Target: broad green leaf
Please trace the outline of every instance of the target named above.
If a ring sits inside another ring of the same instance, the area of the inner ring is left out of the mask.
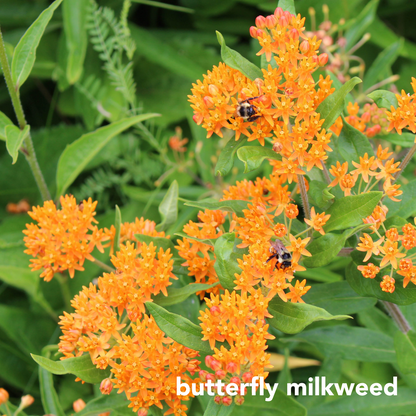
[[[88,3],[84,0],[65,0],[62,7],[63,23],[65,33],[67,58],[66,77],[70,85],[72,85],[79,80],[83,70],[83,66],[88,43],[86,19],[87,19],[87,9]]]
[[[241,138],[236,142],[232,136],[222,150],[219,157],[216,165],[215,170],[216,175],[223,176],[227,175],[232,169],[234,164],[234,159],[236,151],[247,142],[247,138]]]
[[[44,357],[32,354],[31,355],[33,360],[46,370],[53,374],[59,375],[66,374],[72,374],[86,382],[94,384],[100,383],[104,378],[108,377],[110,373],[110,369],[102,370],[98,369],[92,362],[89,354],[85,354],[79,357],[62,360],[58,361],[54,361]]]
[[[368,94],[369,99],[370,97],[375,102],[378,107],[388,109],[390,112],[392,106],[395,108],[399,107],[398,106],[398,102],[395,94],[392,92],[384,90],[377,90]]]
[[[338,138],[338,151],[346,161],[348,161],[350,167],[353,168],[352,161],[359,162],[359,156],[363,157],[366,152],[369,157],[374,156],[374,152],[369,140],[365,135],[345,121],[345,119],[342,115],[343,123],[343,127]]]
[[[122,221],[120,208],[116,204],[115,209],[115,232],[114,247],[115,251],[118,251],[120,247],[120,237],[121,227]]]
[[[342,112],[344,108],[344,104],[345,98],[349,92],[353,89],[356,84],[362,82],[360,78],[354,77],[345,83],[341,88],[337,90],[326,98],[317,108],[317,112],[320,113],[321,119],[326,119],[322,126],[322,128],[327,130],[331,127]]]
[[[410,331],[405,334],[398,330],[395,335],[394,340],[397,358],[398,365],[401,371],[405,374],[416,374],[416,331]]]
[[[154,237],[142,234],[135,234],[135,238],[139,241],[148,245],[153,242],[153,243],[156,247],[161,248],[165,251],[170,248],[172,254],[175,250],[174,245],[170,239],[162,237]]]
[[[363,219],[370,215],[382,197],[382,192],[376,191],[372,191],[367,193],[358,195],[347,196],[336,200],[326,213],[332,215],[324,227],[325,231],[340,230],[359,225],[363,223]]]
[[[250,172],[260,167],[262,163],[265,159],[281,160],[281,155],[277,153],[271,149],[260,146],[245,146],[237,150],[237,155],[240,160],[244,163],[245,167],[244,173]]]
[[[39,274],[30,270],[28,266],[24,267],[20,267],[4,265],[0,265],[0,280],[6,283],[11,286],[19,289],[25,291],[28,295],[32,297],[36,297],[38,293],[39,283]]]
[[[123,414],[127,415],[133,411],[127,406],[131,403],[127,399],[124,394],[112,394],[110,395],[102,395],[88,402],[86,406],[81,411],[77,412],[81,416],[90,416],[108,412],[114,412],[117,414]]]
[[[266,390],[264,396],[258,395],[258,390],[256,395],[250,394],[252,389],[248,388],[248,393],[245,397],[245,400],[242,406],[236,406],[231,416],[306,416],[307,414],[306,408],[300,404],[293,398],[288,396],[280,389],[276,389],[274,398],[270,401],[265,400],[269,395]]]
[[[183,287],[179,288],[168,288],[168,295],[167,297],[162,294],[159,294],[152,299],[157,304],[161,306],[169,306],[177,304],[182,302],[190,296],[195,293],[203,290],[207,290],[216,286],[219,283],[215,283],[210,285],[206,284],[195,283],[193,284],[189,284]]]
[[[381,278],[369,279],[363,277],[361,273],[357,268],[357,266],[365,263],[353,261],[346,267],[346,279],[354,291],[361,296],[375,298],[391,302],[400,305],[409,305],[416,302],[416,286],[408,284],[410,285],[404,289],[403,286],[400,282],[397,282],[395,290],[393,293],[386,293],[381,290],[380,285]],[[354,255],[352,259],[356,259]],[[359,256],[362,258],[365,256]]]
[[[295,7],[294,0],[279,0],[278,5],[278,7],[280,7],[285,11],[289,11],[290,13],[295,15],[296,13]]]
[[[229,416],[232,414],[236,414],[233,412],[236,407],[234,402],[229,406],[219,405],[215,403],[214,398],[215,397],[211,397],[209,400],[207,408],[205,409],[204,416]]]
[[[339,353],[344,359],[351,360],[356,360],[366,362],[380,362],[395,363],[396,357],[392,338],[388,336],[378,332],[363,328],[343,325],[336,326],[324,327],[305,331],[290,339],[290,341],[303,341],[311,344],[315,346],[326,355]]]
[[[350,286],[345,280],[340,282],[313,285],[306,295],[303,296],[303,300],[308,304],[323,308],[329,313],[342,315],[353,314],[367,309],[373,307],[378,300],[371,298],[359,296]],[[295,276],[299,276],[297,272]]]
[[[100,128],[92,132],[82,135],[80,138],[69,145],[60,156],[57,169],[57,196],[64,194],[68,188],[98,152],[114,137],[130,127],[138,123],[153,117],[158,116],[157,114],[143,114],[138,116],[127,118],[121,120]]]
[[[238,254],[234,251],[235,237],[235,233],[225,233],[216,240],[214,248],[216,259],[214,267],[221,285],[226,289],[233,290],[235,285],[234,282],[236,280],[235,273],[240,274],[241,270],[237,262]]]
[[[262,70],[245,58],[239,53],[228,47],[225,42],[223,35],[218,31],[216,31],[218,41],[221,47],[221,56],[224,63],[230,67],[239,71],[244,75],[251,80],[255,80],[257,78],[262,78],[263,76]]]
[[[364,33],[367,28],[373,21],[375,17],[379,1],[380,0],[371,0],[367,5],[361,12],[357,17],[354,22],[345,33],[345,37],[347,42],[347,50],[351,49]]]
[[[330,320],[343,320],[351,318],[350,316],[344,315],[333,316],[324,309],[304,303],[283,302],[277,295],[269,304],[268,310],[274,317],[267,320],[271,325],[284,333],[291,334],[295,334],[301,332],[306,327],[312,323],[317,321]]]
[[[14,125],[9,125],[5,127],[6,140],[6,144],[7,150],[10,155],[13,159],[12,164],[16,163],[21,145],[28,135],[30,130],[30,126],[28,124],[22,131]]]
[[[321,405],[308,410],[308,416],[369,416],[373,415],[382,416],[392,416],[413,415],[416,405],[416,391],[407,387],[398,387],[398,396],[388,396],[383,393],[379,396],[374,396],[369,393],[364,397],[354,394],[351,396],[343,397]]]
[[[393,133],[389,133],[391,134],[384,135],[382,136],[383,140],[389,141],[391,143],[405,148],[407,147],[411,147],[414,145],[415,141],[415,134],[411,133],[402,133],[401,135]]]
[[[169,188],[158,209],[161,216],[162,222],[156,226],[156,231],[163,231],[167,229],[171,225],[175,223],[178,217],[178,204],[179,190],[178,183],[175,179],[171,184]]]
[[[162,307],[152,302],[146,302],[146,306],[150,313],[152,315],[160,329],[169,337],[181,344],[189,348],[205,353],[211,353],[212,351],[208,342],[202,340],[201,328],[193,323],[189,320],[179,315],[171,313]]]
[[[309,186],[308,195],[312,203],[322,209],[326,209],[330,205],[330,201],[336,197],[330,193],[331,190],[326,183],[317,180],[313,180],[309,182]]]
[[[416,180],[412,180],[405,185],[402,185],[399,189],[404,193],[397,198],[401,200],[401,202],[397,202],[390,200],[387,196],[383,201],[384,205],[386,205],[389,210],[389,216],[398,216],[406,219],[415,215],[416,215]]]
[[[384,72],[393,64],[399,55],[401,50],[403,46],[403,39],[400,39],[399,41],[392,44],[387,48],[380,53],[367,71],[363,80],[363,90],[365,91],[372,87],[376,82],[381,81],[381,77]]]
[[[12,121],[2,112],[0,110],[0,140],[6,141],[6,132],[5,130],[6,126],[13,125]]]
[[[360,325],[372,330],[380,332],[390,336],[390,337],[394,337],[398,329],[396,325],[389,315],[388,315],[380,309],[375,306],[371,307],[371,308],[361,311],[357,314],[357,320]],[[377,301],[377,299],[367,298],[368,300],[372,300]]]
[[[200,242],[206,244],[213,246],[214,246],[216,240],[214,239],[200,239],[195,237],[191,237],[186,234],[182,232],[179,232],[174,234],[182,238],[185,238]]]
[[[243,210],[249,209],[248,208],[249,201],[237,200],[232,200],[218,201],[212,198],[198,201],[189,201],[185,203],[185,205],[195,207],[204,210],[204,209],[213,210],[220,210],[234,213],[239,217],[244,216]]]
[[[21,38],[14,51],[11,69],[13,83],[16,89],[20,89],[20,88],[29,76],[31,72],[36,59],[36,51],[46,27],[51,19],[56,8],[61,4],[62,0],[57,0],[46,9],[42,12]]]
[[[342,276],[327,269],[327,267],[316,267],[318,268],[308,269],[304,271],[300,271],[296,272],[296,277],[301,278],[306,278],[318,282],[324,283],[337,282],[342,280]]]

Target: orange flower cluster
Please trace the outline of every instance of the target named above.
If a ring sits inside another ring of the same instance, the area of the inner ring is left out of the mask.
[[[389,158],[392,154],[387,147],[384,149],[379,145],[376,156],[370,156],[366,153],[360,158],[359,163],[353,161],[352,163],[356,169],[353,170],[348,173],[348,161],[342,164],[337,161],[336,166],[332,165],[329,171],[335,178],[328,186],[334,187],[338,184],[346,196],[354,193],[353,189],[359,177],[361,178],[357,194],[364,193],[371,191],[380,181],[383,181],[383,188],[385,195],[394,201],[399,201],[396,197],[401,195],[403,192],[399,190],[400,185],[393,183],[395,179],[395,173],[400,171],[399,166],[400,162],[395,163],[393,158]],[[361,186],[363,181],[366,183],[366,186]]]
[[[198,370],[197,352],[188,349],[168,338],[157,326],[152,317],[144,315],[145,310],[144,303],[151,300],[151,296],[161,292],[167,297],[166,289],[176,277],[172,274],[173,262],[170,250],[157,249],[153,244],[142,244],[138,249],[132,242],[126,242],[111,260],[117,271],[110,273],[105,273],[98,280],[97,286],[91,284],[83,289],[71,302],[75,312],[71,314],[65,312],[60,321],[63,334],[60,338],[59,349],[64,355],[63,359],[89,353],[94,364],[101,369],[111,366],[113,375],[112,382],[119,392],[125,391],[135,412],[142,408],[142,415],[146,414],[145,410],[153,404],[161,408],[163,399],[171,408],[170,413],[178,414],[185,409],[176,395],[176,377],[181,376],[186,382],[190,381],[187,371],[192,375]],[[104,392],[111,392],[111,386],[101,386]]]
[[[358,270],[360,270],[363,276],[367,278],[375,278],[380,271],[386,267],[391,266],[391,272],[390,276],[384,276],[380,285],[383,291],[393,293],[395,280],[392,277],[393,271],[399,268],[398,274],[404,277],[403,284],[404,289],[410,281],[416,285],[416,266],[413,266],[412,261],[416,256],[410,252],[416,245],[416,229],[412,224],[408,223],[401,228],[401,232],[395,227],[385,230],[385,234],[383,237],[376,231],[378,238],[375,242],[369,234],[364,233],[363,237],[360,237],[361,242],[357,245],[357,250],[367,253],[363,262],[367,262],[372,256],[380,262],[378,267],[371,263],[358,266]]]
[[[363,108],[363,113],[359,116],[360,109],[358,103],[349,102],[347,108],[349,116],[345,117],[346,122],[370,138],[380,134],[387,134],[388,121],[385,109],[379,107],[375,104],[366,103]],[[331,129],[338,137],[343,127],[343,121],[340,116],[332,126]]]
[[[223,380],[225,384],[232,383],[239,385],[243,382],[248,384],[255,375],[266,378],[268,374],[265,369],[272,367],[269,362],[270,354],[266,354],[267,340],[276,338],[268,333],[268,326],[265,321],[265,317],[271,317],[267,310],[270,297],[264,297],[260,289],[252,290],[248,293],[239,295],[234,291],[230,292],[226,290],[221,296],[212,294],[209,299],[205,299],[208,308],[200,312],[200,316],[203,339],[209,341],[211,347],[215,353],[211,356],[206,356],[206,365],[213,373],[202,370],[198,373],[202,381],[210,380],[214,382],[218,380]],[[231,405],[232,397],[225,395],[214,398],[217,404]],[[235,403],[241,405],[245,399],[239,394],[233,398]],[[230,347],[223,345],[219,348],[214,347],[217,341],[222,343],[226,341]]]
[[[61,209],[58,209],[53,201],[46,201],[43,207],[33,207],[29,215],[39,224],[26,224],[27,229],[23,231],[25,244],[27,248],[24,252],[36,258],[30,260],[32,270],[42,270],[41,276],[46,281],[50,281],[56,273],[68,270],[72,279],[76,270],[84,270],[83,265],[85,259],[95,261],[91,254],[95,247],[103,253],[103,242],[109,240],[109,236],[105,231],[92,224],[98,222],[94,219],[97,202],[92,202],[91,198],[78,205],[74,197],[69,195],[60,197]]]
[[[321,166],[319,160],[324,160],[330,135],[320,128],[323,122],[315,110],[324,99],[334,91],[331,87],[332,81],[328,78],[320,77],[318,90],[316,90],[312,74],[320,66],[325,64],[328,58],[325,53],[318,58],[319,42],[316,38],[308,39],[304,34],[304,19],[277,8],[274,14],[266,17],[260,16],[256,19],[256,27],[250,28],[250,34],[259,41],[262,48],[258,54],[265,54],[269,62],[274,54],[277,67],[270,66],[262,70],[263,76],[252,81],[238,71],[221,63],[206,75],[203,82],[199,81],[193,87],[189,100],[194,111],[194,121],[206,129],[209,137],[214,133],[222,137],[221,128],[232,129],[235,133],[235,139],[239,140],[241,134],[247,136],[249,141],[257,140],[263,145],[266,138],[273,137],[279,152],[296,165],[304,166],[305,160],[309,170],[313,165]],[[289,119],[293,119],[295,124],[292,129],[288,129]]]
[[[224,233],[218,228],[225,222],[225,217],[226,213],[218,210],[214,211],[206,210],[204,212],[200,211],[198,215],[200,222],[198,223],[191,221],[183,227],[183,232],[192,238],[185,238],[182,240],[177,240],[178,255],[187,261],[181,264],[189,269],[189,276],[195,277],[195,283],[213,284],[218,282],[218,278],[214,266],[215,260],[214,247],[209,244],[192,239],[193,238],[202,239],[216,239]],[[219,293],[221,286],[217,285],[212,288],[202,291],[196,292],[202,300],[206,293]]]
[[[387,117],[390,123],[387,129],[389,132],[394,128],[400,134],[402,133],[402,129],[406,128],[416,134],[416,115],[416,100],[415,102],[416,94],[416,78],[412,78],[411,86],[413,90],[413,94],[408,94],[402,89],[401,95],[396,93],[396,97],[398,102],[398,106],[397,110],[393,105],[390,112],[386,111]]]

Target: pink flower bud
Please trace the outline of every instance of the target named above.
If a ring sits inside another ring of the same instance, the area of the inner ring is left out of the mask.
[[[227,397],[223,397],[222,402],[223,405],[225,406],[229,406],[231,405],[233,400],[230,396],[225,396]]]
[[[210,373],[209,372],[206,376],[206,378],[207,382],[209,380],[215,383],[216,382],[216,378],[214,374]]]
[[[306,53],[309,51],[310,47],[309,42],[305,40],[303,41],[302,41],[299,47],[300,51],[305,54]]]
[[[288,32],[290,38],[294,40],[297,40],[299,37],[299,33],[297,29],[293,28]]]
[[[100,385],[100,390],[102,394],[109,395],[111,392],[113,388],[113,384],[109,378],[103,379]]]
[[[238,395],[234,397],[234,401],[236,405],[242,405],[244,403],[245,399],[243,396]]]
[[[281,7],[277,7],[274,12],[275,17],[278,19],[280,19],[280,18],[283,14],[283,9]]]
[[[213,357],[209,355],[208,354],[205,358],[205,363],[207,367],[211,368],[211,363],[213,359]]]
[[[84,409],[86,405],[86,403],[81,399],[79,399],[73,402],[73,408],[75,412],[78,412]]]
[[[325,35],[322,41],[323,45],[327,47],[332,45],[333,43],[333,38],[331,36],[327,35],[326,37]]]
[[[206,95],[203,99],[204,102],[207,108],[212,108],[214,106],[214,102],[212,98],[213,97],[207,96]]]
[[[260,29],[257,30],[257,34],[256,38],[262,37],[264,35],[264,31]]]
[[[325,53],[324,53],[320,55],[318,59],[319,66],[321,66],[321,67],[327,64],[328,60],[328,55]]]
[[[211,362],[211,366],[210,368],[215,371],[216,371],[220,369],[221,369],[221,363],[218,361],[214,359],[213,358]]]
[[[209,374],[208,372],[204,370],[200,370],[199,372],[199,376],[202,381],[205,382],[207,379],[207,375]]]
[[[33,404],[34,400],[33,396],[29,395],[24,395],[26,396],[21,397],[21,404],[22,408],[24,408],[28,407]],[[85,406],[85,403],[84,404]]]
[[[346,47],[347,41],[345,37],[341,37],[337,40],[337,44],[342,48]]]
[[[227,373],[227,372],[221,369],[219,371],[218,369],[215,373],[216,378],[222,380],[226,377]]]
[[[367,111],[363,113],[361,118],[363,122],[368,123],[370,121],[371,117],[370,113]]]
[[[279,20],[279,22],[280,26],[285,27],[287,27],[289,23],[289,22],[288,18],[284,15],[282,15]]]
[[[218,316],[221,312],[221,310],[219,306],[215,305],[210,308],[210,311],[213,316]]]
[[[251,26],[250,29],[250,36],[257,39],[257,31],[258,31],[257,27],[253,26]]]
[[[238,370],[238,365],[236,363],[230,362],[228,364],[227,362],[226,368],[227,372],[234,373]]]
[[[253,374],[250,372],[245,372],[242,376],[242,381],[246,383],[251,382],[252,378],[253,378]]]
[[[241,383],[241,381],[239,377],[235,376],[233,377],[231,377],[230,382],[230,383],[234,383],[238,385],[242,384]]]
[[[266,27],[269,29],[271,29],[275,27],[277,23],[277,20],[275,16],[274,15],[270,15],[266,17]]]
[[[318,63],[318,56],[317,55],[313,55],[312,57],[312,61],[315,63]]]
[[[137,416],[147,416],[148,414],[148,410],[145,408],[140,408],[138,412],[137,411]]]
[[[260,29],[262,29],[266,27],[266,18],[264,16],[260,15],[256,17],[255,22],[256,26]]]
[[[222,397],[217,395],[217,396],[214,397],[214,402],[219,405],[222,404]]]

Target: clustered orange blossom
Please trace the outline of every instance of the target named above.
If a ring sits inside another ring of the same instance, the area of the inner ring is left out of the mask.
[[[176,277],[172,274],[173,262],[170,250],[157,249],[153,244],[142,244],[137,248],[133,242],[127,242],[111,259],[116,270],[99,278],[97,285],[91,284],[83,289],[70,303],[76,312],[70,314],[65,312],[60,321],[63,334],[60,338],[59,349],[64,355],[63,359],[89,353],[94,364],[101,369],[111,367],[111,381],[102,382],[101,391],[108,395],[114,385],[120,393],[124,391],[131,403],[130,407],[141,415],[146,416],[148,407],[155,405],[162,408],[162,400],[171,408],[165,414],[183,415],[186,408],[176,394],[176,377],[180,376],[184,382],[191,383],[189,372],[192,376],[199,368],[199,362],[196,358],[197,352],[184,347],[166,336],[158,327],[152,317],[145,315],[145,301],[151,301],[151,296],[161,292],[167,297],[166,289]],[[182,399],[188,400],[189,396]]]

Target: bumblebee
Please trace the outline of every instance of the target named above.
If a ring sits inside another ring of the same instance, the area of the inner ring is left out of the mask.
[[[239,103],[236,110],[237,116],[243,118],[243,120],[250,122],[252,122],[256,120],[262,116],[258,115],[256,107],[251,103],[251,101],[256,99],[260,97],[261,96],[258,96],[256,97],[249,98],[240,102]]]
[[[288,268],[292,266],[292,255],[283,244],[280,240],[270,241],[270,248],[269,250],[272,254],[265,263],[267,263],[274,258],[277,260],[275,267],[278,268],[284,269]]]

